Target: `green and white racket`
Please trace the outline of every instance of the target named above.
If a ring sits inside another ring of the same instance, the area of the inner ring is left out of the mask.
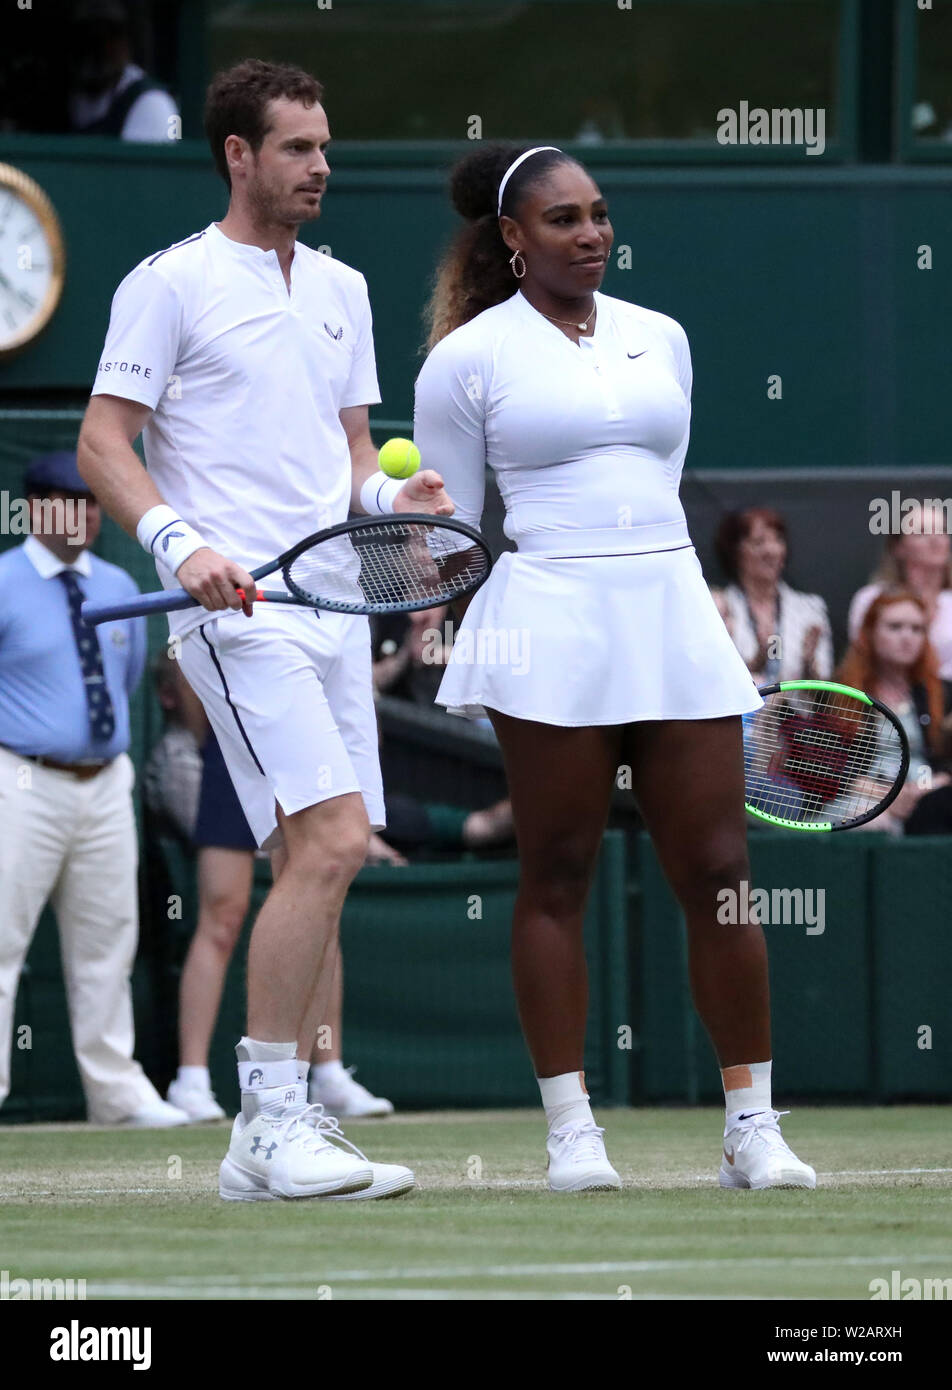
[[[744,717],[745,801],[747,812],[768,824],[787,829],[827,832],[856,828],[873,820],[893,802],[906,780],[909,762],[909,745],[904,729],[892,710],[868,694],[840,683],[799,679],[760,688],[764,707]]]

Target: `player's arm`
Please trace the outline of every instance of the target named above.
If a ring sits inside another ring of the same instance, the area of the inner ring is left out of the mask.
[[[415,389],[414,438],[423,458],[439,459],[460,520],[478,530],[481,522],[485,499],[486,453],[483,403],[486,389],[477,363],[471,362],[444,340],[428,357],[417,379]],[[471,594],[452,604],[454,619],[460,622],[472,598]]]
[[[347,438],[350,451],[352,476],[351,499],[351,510],[358,514],[366,514],[366,509],[361,501],[361,490],[366,482],[379,472],[378,452],[370,435],[368,405],[341,408],[339,417]],[[440,515],[452,515],[455,505],[445,492],[442,477],[435,470],[422,468],[402,486],[394,501],[394,512],[422,512]]]
[[[152,413],[150,406],[122,397],[100,394],[91,398],[81,429],[77,449],[78,470],[108,514],[134,538],[140,521],[153,508],[165,502],[132,446]],[[190,554],[175,571],[179,584],[210,611],[242,608],[250,615],[251,605],[243,602],[235,590],[240,587],[253,594],[255,582],[243,567],[219,554],[206,545]]]

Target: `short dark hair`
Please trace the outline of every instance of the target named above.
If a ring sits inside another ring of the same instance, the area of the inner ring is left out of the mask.
[[[247,59],[215,75],[207,92],[204,119],[205,130],[218,171],[230,189],[230,177],[224,150],[225,139],[233,134],[247,141],[256,155],[269,129],[267,109],[269,101],[284,98],[311,107],[323,99],[323,85],[310,74],[293,65],[271,63],[255,59]]]
[[[741,542],[749,537],[756,522],[761,521],[779,536],[789,548],[787,525],[782,515],[774,509],[767,507],[751,507],[746,509],[730,512],[724,516],[718,528],[715,539],[715,549],[722,568],[729,581],[734,582],[738,579],[738,552]]]

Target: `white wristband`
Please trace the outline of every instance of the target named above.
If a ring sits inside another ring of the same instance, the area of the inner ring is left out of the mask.
[[[184,522],[172,508],[164,504],[159,504],[147,511],[140,520],[137,527],[137,537],[143,548],[151,554],[174,574],[191,554],[208,544],[188,523]]]
[[[360,492],[360,501],[365,513],[372,514],[394,513],[394,501],[404,484],[405,480],[392,478],[379,470],[365,481]]]

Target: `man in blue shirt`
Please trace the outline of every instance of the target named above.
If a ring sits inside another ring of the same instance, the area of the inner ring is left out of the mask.
[[[32,461],[25,482],[33,532],[23,544],[0,555],[0,887],[0,1105],[9,1093],[11,1043],[18,979],[42,910],[49,900],[57,917],[75,1053],[91,1121],[154,1127],[185,1123],[188,1117],[162,1100],[133,1057],[134,1031],[129,979],[137,943],[137,839],[131,795],[134,775],[129,756],[129,699],[141,678],[145,657],[145,620],[129,620],[95,631],[81,622],[82,601],[117,601],[138,592],[127,573],[90,553],[101,523],[98,504],[77,470],[74,453],[56,453]]]

